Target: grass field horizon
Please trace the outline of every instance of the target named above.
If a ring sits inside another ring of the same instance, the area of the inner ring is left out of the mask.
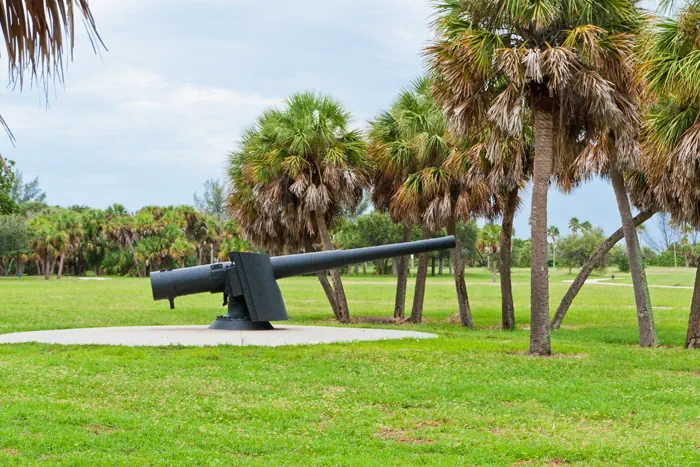
[[[466,278],[476,330],[470,331],[449,322],[457,310],[453,279],[449,276],[428,277],[423,325],[402,324],[400,328],[437,333],[438,339],[290,347],[131,348],[98,346],[0,345],[0,465],[410,465],[700,465],[700,352],[682,350],[692,289],[650,288],[661,348],[639,348],[632,288],[593,284],[583,287],[561,329],[552,334],[553,358],[528,358],[529,270],[517,269],[513,273],[517,331],[500,331],[500,289],[486,269],[467,269]],[[104,281],[0,278],[0,333],[62,328],[143,325],[209,324],[220,311],[220,297],[207,294],[178,298],[174,312],[163,302],[152,302],[148,280],[111,277]],[[366,318],[392,316],[395,277],[344,276],[353,326],[397,327],[391,324],[368,324]],[[280,282],[292,324],[336,325],[316,278],[292,278]],[[648,268],[650,285],[693,286],[694,269]],[[576,273],[551,269],[550,305],[552,314]],[[629,276],[615,272],[615,283],[625,283]],[[409,282],[408,310],[413,292],[413,277]],[[593,279],[611,279],[612,269]]]

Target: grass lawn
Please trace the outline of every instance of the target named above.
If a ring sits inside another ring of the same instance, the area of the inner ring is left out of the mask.
[[[476,331],[464,330],[448,321],[456,311],[454,284],[449,276],[428,279],[424,325],[401,325],[405,329],[438,333],[439,339],[292,347],[128,348],[94,346],[0,345],[0,466],[110,466],[297,465],[302,466],[451,465],[700,465],[700,352],[682,350],[692,290],[651,288],[661,349],[639,349],[632,287],[585,286],[560,330],[553,335],[554,358],[532,358],[525,355],[528,344],[529,299],[528,270],[514,270],[517,332],[500,332],[500,289],[485,269],[466,271]],[[148,280],[113,278],[106,281],[52,280],[0,278],[0,333],[44,329],[128,325],[207,324],[220,312],[220,296],[201,295],[178,299],[172,312],[166,302],[152,303]],[[330,325],[332,316],[316,278],[296,278],[280,281],[293,324]],[[345,286],[353,317],[391,316],[395,279],[345,276]],[[650,269],[650,284],[692,285],[692,270]],[[573,276],[552,270],[551,304],[553,313]]]

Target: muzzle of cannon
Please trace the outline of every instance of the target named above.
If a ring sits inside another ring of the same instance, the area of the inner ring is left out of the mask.
[[[226,314],[220,316],[211,324],[210,329],[229,330],[265,330],[272,329],[270,322],[289,320],[277,279],[316,273],[375,260],[399,257],[455,247],[456,241],[453,236],[439,238],[389,245],[348,250],[339,250],[273,257],[266,254],[237,252],[231,253],[229,262],[172,270],[163,270],[151,273],[150,278],[154,300],[168,300],[173,310],[175,297],[201,293],[223,293],[223,305],[228,307]]]

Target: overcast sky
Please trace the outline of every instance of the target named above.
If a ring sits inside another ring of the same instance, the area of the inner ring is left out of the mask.
[[[91,0],[98,29],[108,49],[95,56],[83,30],[79,31],[74,59],[67,68],[65,85],[50,90],[48,110],[42,91],[35,89],[3,90],[0,111],[18,139],[15,147],[0,134],[0,150],[24,172],[25,180],[38,175],[51,204],[105,207],[117,201],[133,211],[144,205],[191,204],[194,191],[201,191],[205,179],[224,176],[227,152],[234,148],[245,126],[251,123],[267,107],[278,104],[293,91],[316,90],[338,97],[353,114],[357,127],[390,105],[395,94],[423,72],[422,49],[429,39],[430,6],[427,0],[174,0]],[[549,210],[550,224],[559,226],[563,234],[572,215],[612,232],[621,224],[612,188],[604,181],[594,181],[568,195],[551,191]],[[528,238],[529,190],[527,200],[515,221],[516,235]]]

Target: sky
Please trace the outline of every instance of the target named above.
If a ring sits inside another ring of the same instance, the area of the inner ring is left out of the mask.
[[[431,7],[428,0],[206,0],[90,0],[98,29],[107,49],[94,52],[82,27],[78,28],[73,61],[66,66],[65,83],[50,87],[48,99],[41,88],[2,89],[0,111],[17,138],[14,147],[8,138],[0,134],[0,153],[15,161],[25,180],[38,176],[49,203],[66,206],[78,204],[102,209],[117,201],[133,211],[145,205],[192,204],[194,195],[208,178],[224,178],[228,152],[235,148],[243,131],[266,108],[281,104],[288,94],[312,89],[335,96],[353,114],[355,126],[364,128],[367,120],[389,107],[396,94],[424,71],[422,49],[430,40]],[[613,190],[607,182],[596,179],[566,196],[552,188],[549,199],[549,224],[558,226],[565,235],[570,217],[587,220],[610,234],[621,225]],[[516,237],[529,238],[529,187],[515,222]]]

